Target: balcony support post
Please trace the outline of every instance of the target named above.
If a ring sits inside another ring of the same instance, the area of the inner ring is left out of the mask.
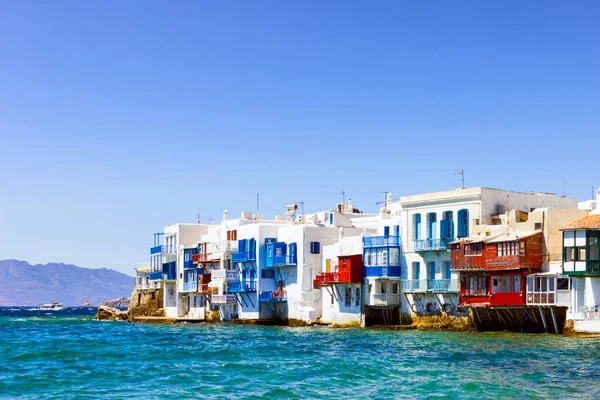
[[[540,313],[544,328],[546,334],[548,332],[547,325],[544,315],[543,310],[540,306],[539,309]]]
[[[554,309],[554,307],[550,307],[551,313],[552,318],[555,332],[557,334],[559,334],[558,326],[556,317]]]

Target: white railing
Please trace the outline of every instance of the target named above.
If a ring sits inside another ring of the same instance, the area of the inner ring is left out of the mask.
[[[232,294],[227,294],[223,295],[212,295],[211,300],[213,304],[231,304],[236,303],[236,296]]]
[[[211,273],[211,279],[214,280],[236,280],[237,278],[237,272],[238,271],[218,269],[220,270],[213,270]]]
[[[399,305],[400,303],[400,298],[399,294],[389,294],[379,293],[375,293],[371,295],[370,301],[370,305],[376,306]]]
[[[212,252],[224,252],[226,251],[233,252],[237,251],[238,245],[237,241],[231,240],[223,240],[225,241],[213,242],[212,241],[211,245]]]

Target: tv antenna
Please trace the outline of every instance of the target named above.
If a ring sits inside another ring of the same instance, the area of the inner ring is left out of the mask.
[[[377,193],[383,193],[384,195],[384,201],[375,202],[377,203],[375,204],[378,205],[384,204],[384,211],[387,211],[388,196],[390,192],[388,191],[380,191]]]
[[[461,188],[465,188],[464,174],[464,170],[462,169],[458,172],[454,174],[456,175],[460,175],[461,177]]]
[[[259,193],[257,193],[256,200],[256,205],[257,215],[259,212],[259,203],[260,199],[259,197]]]
[[[342,195],[343,200],[342,203],[343,204],[347,203],[346,202],[346,193],[344,189],[340,192],[336,194],[338,194]]]
[[[197,213],[197,224],[200,224],[200,209],[198,208],[196,209]]]

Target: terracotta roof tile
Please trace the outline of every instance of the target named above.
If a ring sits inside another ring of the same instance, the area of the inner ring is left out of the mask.
[[[581,229],[585,228],[590,229],[600,229],[600,214],[591,214],[593,215],[588,215],[578,220],[572,222],[566,226],[561,229]]]

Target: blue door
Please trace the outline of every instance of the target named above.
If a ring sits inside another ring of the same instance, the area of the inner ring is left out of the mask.
[[[428,274],[428,280],[434,280],[435,278],[435,272],[436,266],[435,262],[431,262],[429,263]]]

